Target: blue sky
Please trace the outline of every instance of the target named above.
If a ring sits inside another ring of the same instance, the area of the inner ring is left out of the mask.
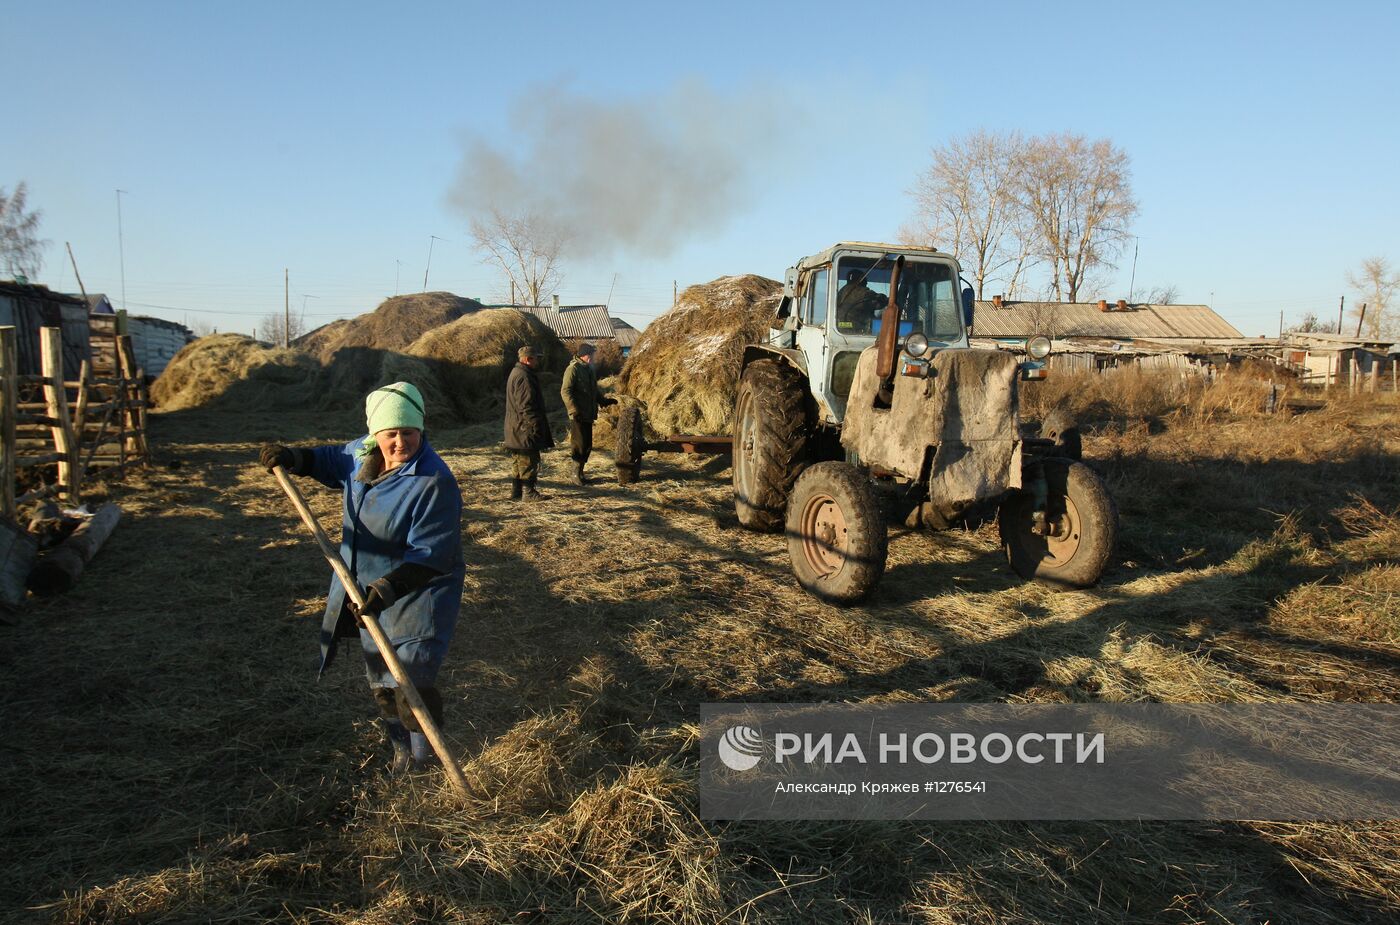
[[[970,130],[1070,131],[1110,139],[1130,154],[1140,216],[1137,285],[1176,284],[1184,301],[1211,303],[1247,335],[1270,332],[1310,310],[1332,317],[1349,268],[1377,253],[1400,263],[1400,71],[1393,52],[1400,35],[1400,3],[1189,3],[633,4],[77,3],[4,0],[0,7],[10,85],[0,137],[0,187],[27,180],[50,246],[41,283],[76,290],[62,243],[72,242],[87,289],[121,297],[115,189],[121,188],[127,302],[130,311],[246,332],[282,304],[282,269],[290,268],[293,309],[304,307],[310,326],[368,311],[393,292],[421,289],[430,235],[437,235],[429,287],[484,298],[500,290],[499,279],[469,246],[465,217],[447,201],[469,138],[485,139],[509,152],[519,142],[512,114],[543,93],[611,104],[669,100],[680,86],[697,86],[737,113],[732,144],[743,164],[741,201],[664,249],[632,248],[566,264],[561,296],[566,303],[602,302],[613,289],[613,312],[639,325],[670,305],[671,287],[749,271],[778,278],[789,263],[841,239],[891,240],[912,211],[907,191],[934,146]],[[1117,294],[1127,295],[1130,252],[1117,273]]]

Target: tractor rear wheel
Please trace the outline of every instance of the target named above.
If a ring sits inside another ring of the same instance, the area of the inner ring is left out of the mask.
[[[1116,507],[1100,477],[1084,463],[1049,456],[1040,461],[1048,488],[1043,531],[1036,531],[1034,498],[1030,491],[1016,491],[1001,504],[998,517],[1000,537],[1010,565],[1021,577],[1064,588],[1083,588],[1092,586],[1100,580],[1115,544],[1118,522]]]
[[[812,424],[809,409],[810,400],[803,377],[793,368],[774,360],[757,360],[746,368],[740,381],[736,404],[732,469],[737,519],[742,526],[752,530],[772,532],[782,529],[789,493],[808,460]]]
[[[619,484],[627,485],[637,481],[640,476],[642,459],[646,448],[646,443],[643,428],[642,411],[639,405],[627,403],[618,412],[615,429],[614,457]]]
[[[875,589],[885,569],[887,556],[887,531],[883,514],[867,477],[858,467],[842,462],[823,462],[812,465],[798,478],[787,508],[786,530],[793,571],[801,586],[812,595],[835,605],[849,605],[864,599]]]

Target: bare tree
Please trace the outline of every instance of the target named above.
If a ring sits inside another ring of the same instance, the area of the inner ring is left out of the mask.
[[[1017,160],[1017,199],[1035,226],[1040,252],[1050,265],[1051,288],[1057,300],[1076,302],[1089,274],[1097,268],[1112,268],[1112,260],[1123,247],[1138,206],[1132,196],[1127,155],[1105,139],[1091,141],[1080,135],[1067,133],[1034,138],[1025,143]]]
[[[1167,305],[1172,305],[1177,303],[1180,297],[1179,287],[1174,284],[1167,284],[1162,286],[1155,287],[1147,291],[1143,300],[1146,304]]]
[[[1337,333],[1335,322],[1321,321],[1316,313],[1309,312],[1304,315],[1301,321],[1286,329],[1285,333]]]
[[[517,215],[508,214],[497,208],[492,208],[488,214],[472,219],[471,232],[476,246],[485,256],[485,262],[498,267],[505,273],[514,291],[517,303],[532,306],[542,306],[561,283],[562,276],[559,265],[566,241],[564,234],[543,217],[528,213]]]
[[[27,184],[22,180],[10,194],[0,186],[0,261],[11,275],[33,279],[38,276],[43,264],[43,249],[47,242],[37,239],[37,233],[42,213],[27,211]]]
[[[952,140],[931,152],[932,164],[919,176],[910,192],[916,203],[916,216],[911,226],[918,238],[939,245],[955,255],[972,273],[978,299],[984,298],[986,285],[992,279],[1005,280],[1008,293],[1017,289],[1019,277],[1033,257],[1026,232],[1032,230],[1016,207],[1016,171],[1025,143],[1019,134],[978,131]]]
[[[1371,339],[1389,335],[1395,326],[1389,314],[1390,301],[1400,289],[1400,272],[1393,270],[1388,259],[1379,255],[1363,260],[1358,269],[1347,273],[1346,282],[1361,296],[1350,314],[1360,321],[1363,333]],[[1360,314],[1362,303],[1366,306],[1363,319]]]
[[[306,333],[304,319],[295,314],[291,315],[289,325],[283,312],[274,312],[264,316],[258,325],[257,330],[263,335],[261,341],[273,343],[274,347],[290,343]]]

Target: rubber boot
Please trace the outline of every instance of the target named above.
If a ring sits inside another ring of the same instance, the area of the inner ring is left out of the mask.
[[[512,488],[510,500],[515,501],[521,500],[522,496],[523,481],[517,477],[512,480]]]
[[[576,481],[578,485],[583,486],[588,485],[589,481],[585,474],[585,461],[578,461],[575,463],[576,469]]]
[[[432,748],[426,736],[419,732],[411,732],[410,737],[410,746],[413,765],[415,769],[422,769],[434,767],[440,765],[440,760]]]
[[[538,501],[547,500],[548,496],[538,491],[536,485],[537,481],[537,477],[532,477],[527,481],[524,493],[525,499],[531,501]]]
[[[393,749],[393,754],[388,767],[388,772],[391,776],[401,774],[408,770],[412,763],[411,749],[412,749],[411,735],[406,727],[402,723],[395,720],[381,720]]]

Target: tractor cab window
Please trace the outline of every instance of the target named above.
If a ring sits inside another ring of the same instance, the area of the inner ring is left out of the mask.
[[[957,339],[962,333],[958,285],[951,266],[940,262],[906,260],[901,276],[897,300],[901,307],[900,336],[915,332],[922,332],[929,340],[946,342]],[[872,337],[879,333],[881,315],[888,302],[890,277],[893,269],[893,260],[867,257],[843,257],[837,265],[836,327],[838,332],[850,337]]]
[[[827,320],[828,302],[828,267],[816,271],[809,277],[804,310],[805,323],[814,326],[824,326]]]

